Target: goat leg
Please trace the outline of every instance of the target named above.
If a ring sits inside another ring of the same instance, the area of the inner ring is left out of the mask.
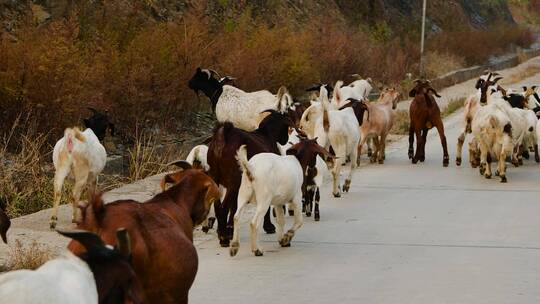
[[[264,221],[263,228],[267,234],[273,234],[276,232],[276,228],[275,227],[272,223],[271,221],[270,210],[271,208],[269,207],[265,215],[264,216]],[[278,207],[276,208],[281,208],[279,207]]]

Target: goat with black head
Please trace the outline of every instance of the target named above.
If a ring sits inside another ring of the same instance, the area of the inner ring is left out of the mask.
[[[86,128],[90,128],[98,138],[102,142],[108,131],[111,136],[115,136],[115,126],[110,120],[107,114],[107,110],[104,114],[95,109],[89,107],[88,109],[94,114],[89,118],[82,119]]]
[[[449,161],[449,157],[447,149],[447,143],[444,131],[444,126],[441,117],[439,108],[435,100],[434,96],[441,97],[431,85],[430,80],[416,80],[414,88],[410,91],[409,96],[414,98],[410,105],[409,113],[410,115],[409,142],[408,155],[414,165],[419,161],[422,162],[425,160],[425,147],[427,136],[429,129],[436,127],[439,134],[443,150],[443,166],[447,168]],[[413,145],[415,134],[417,142],[416,154],[414,152]]]
[[[69,252],[49,261],[35,270],[17,270],[0,275],[0,297],[3,303],[44,303],[69,304],[74,303],[89,304],[98,303],[102,304],[113,303],[139,304],[145,302],[145,295],[140,285],[139,280],[131,264],[131,246],[126,229],[118,229],[114,235],[118,245],[114,247],[106,244],[98,235],[84,230],[66,231],[57,231],[61,234],[80,244],[85,251],[77,257]]]
[[[293,104],[293,99],[285,87],[281,87],[276,96],[267,90],[263,90],[252,92],[246,92],[228,84],[234,79],[230,77],[224,77],[219,80],[219,74],[213,70],[197,68],[196,72],[187,85],[198,94],[200,90],[210,99],[213,109],[219,122],[231,122],[236,127],[248,131],[254,131],[265,116],[261,114],[264,110],[271,109],[284,113]]]
[[[501,75],[495,72],[486,71],[486,74],[485,74],[477,80],[475,87],[478,91],[479,89],[481,94],[480,99],[480,103],[486,105],[487,101],[488,88],[497,84],[497,82],[503,78]]]

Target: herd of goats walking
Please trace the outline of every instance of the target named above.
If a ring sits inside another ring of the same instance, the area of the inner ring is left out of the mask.
[[[68,127],[54,148],[54,205],[49,228],[55,229],[64,181],[71,171],[74,178],[72,216],[78,230],[57,232],[72,239],[68,247],[70,252],[48,262],[35,271],[19,270],[0,275],[0,298],[7,303],[187,303],[189,290],[197,274],[198,258],[193,242],[193,228],[202,224],[206,233],[217,218],[217,232],[221,246],[229,248],[231,257],[238,253],[240,220],[244,207],[249,203],[257,205],[251,224],[251,250],[256,257],[264,254],[256,238],[261,224],[266,233],[276,233],[279,244],[286,248],[303,222],[303,214],[320,221],[320,188],[327,171],[331,172],[333,197],[339,197],[350,189],[353,170],[358,166],[363,145],[367,145],[370,162],[384,163],[386,138],[394,122],[397,104],[401,97],[395,88],[383,88],[377,102],[369,102],[368,97],[372,89],[371,79],[359,79],[346,86],[340,80],[334,86],[319,84],[312,87],[313,99],[308,105],[295,102],[284,86],[275,95],[266,90],[248,93],[230,85],[234,78],[221,76],[213,70],[198,68],[187,86],[198,94],[201,90],[210,100],[218,122],[207,144],[193,147],[186,160],[172,162],[181,170],[163,175],[160,185],[162,192],[142,204],[133,200],[119,200],[105,204],[97,189],[97,178],[106,165],[106,151],[100,141],[111,124],[101,113],[85,121],[86,131]],[[536,114],[540,109],[540,100],[532,87],[519,92],[504,89],[496,83],[503,77],[493,72],[486,72],[476,82],[476,92],[465,101],[464,128],[458,140],[456,164],[460,166],[465,135],[473,133],[474,138],[469,142],[470,164],[487,178],[491,178],[491,161],[498,161],[496,174],[506,183],[506,161],[508,157],[518,167],[532,150],[536,161],[540,161],[537,144],[540,127]],[[416,80],[409,94],[413,99],[410,106],[409,157],[415,163],[424,161],[427,132],[433,127],[437,128],[443,149],[443,166],[448,166],[449,160],[443,122],[435,97],[440,97],[428,80]],[[0,217],[0,232],[5,242],[9,220],[2,211]],[[284,230],[286,208],[295,221],[290,229]],[[90,195],[88,203],[79,201],[85,187]],[[271,209],[276,217],[277,228],[271,222]],[[341,169],[345,170],[342,184]],[[412,148],[416,136],[416,149]]]

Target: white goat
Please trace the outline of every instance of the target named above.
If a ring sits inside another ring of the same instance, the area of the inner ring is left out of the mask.
[[[462,148],[466,138],[467,134],[472,132],[471,125],[474,117],[479,107],[486,104],[487,102],[489,92],[487,92],[490,86],[494,85],[502,78],[496,73],[488,72],[481,76],[480,76],[475,85],[477,91],[469,96],[464,103],[463,122],[463,128],[458,137],[456,157],[456,165],[460,167],[462,160]],[[473,139],[469,144],[469,153],[477,149],[477,142]],[[474,159],[475,159],[474,155],[470,153],[469,157],[472,166],[475,167]]]
[[[512,154],[512,162],[514,166],[518,166],[522,164],[522,153],[523,142],[526,132],[530,127],[527,118],[527,110],[512,107],[507,101],[502,98],[503,96],[497,87],[493,86],[489,88],[487,100],[487,104],[492,104],[505,114],[508,118],[510,120],[513,146],[514,150]]]
[[[247,92],[229,85],[224,85],[223,90],[216,107],[216,116],[218,121],[223,122],[228,121],[232,122],[235,127],[248,131],[252,131],[258,128],[259,124],[267,114],[262,112],[269,109],[275,109],[281,112],[285,111],[293,104],[293,100],[285,87],[281,87],[276,95],[264,90],[253,92]]]
[[[276,96],[267,90],[263,90],[252,92],[247,92],[228,84],[232,78],[228,77],[224,77],[219,80],[215,77],[221,77],[218,73],[209,69],[202,69],[198,67],[194,76],[193,76],[187,85],[196,92],[203,91],[206,96],[210,99],[218,121],[223,122],[229,121],[236,127],[248,131],[252,131],[258,128],[259,124],[268,114],[261,112],[271,109],[276,110],[282,113],[286,112],[293,103],[293,100],[285,87],[281,87]]]
[[[86,253],[80,258],[75,256],[71,252],[67,252],[56,258],[47,262],[35,270],[18,270],[0,274],[0,298],[2,303],[63,304],[93,304],[109,302],[120,303],[131,301],[138,304],[140,300],[140,292],[135,273],[129,261],[131,252],[126,230],[121,228],[117,234],[119,247],[114,248],[106,244],[95,234],[85,231],[59,232],[64,235],[70,237],[79,242],[85,247]]]
[[[337,100],[333,99],[332,101],[337,107],[341,107],[347,99],[352,98],[361,101],[368,101],[368,97],[371,92],[373,90],[371,77],[366,79],[359,79],[352,82],[348,86],[343,86],[343,82],[338,82],[341,87],[337,87],[338,83],[334,89],[339,89],[341,94],[342,100]],[[353,76],[360,78],[358,74],[353,74]]]
[[[53,152],[53,163],[55,168],[54,185],[54,204],[50,224],[51,229],[55,228],[58,217],[58,206],[61,199],[63,183],[65,179],[72,169],[75,182],[73,189],[72,214],[72,221],[75,222],[78,218],[77,206],[82,192],[88,182],[90,185],[89,190],[92,194],[96,189],[98,176],[105,167],[107,155],[105,149],[91,129],[87,129],[83,132],[76,128],[66,128],[64,135],[55,145]]]
[[[507,182],[506,173],[506,157],[512,154],[514,148],[514,144],[512,140],[512,127],[511,120],[496,102],[495,102],[479,108],[476,113],[472,122],[472,132],[478,144],[480,152],[480,174],[490,179],[492,175],[491,168],[491,161],[488,161],[488,157],[495,157],[498,161],[498,165],[496,175],[500,176],[502,183]]]
[[[302,199],[303,169],[295,156],[291,155],[282,156],[271,153],[261,153],[254,155],[248,162],[246,146],[242,145],[237,152],[237,159],[240,167],[243,172],[241,184],[239,189],[237,210],[234,216],[234,232],[230,250],[231,256],[237,255],[239,247],[239,239],[240,217],[246,204],[253,203],[257,205],[255,214],[250,222],[251,232],[251,249],[255,256],[262,256],[263,253],[258,244],[257,237],[257,231],[260,226],[264,216],[270,205],[275,207],[277,226],[277,235],[278,241],[282,247],[288,247],[295,233],[301,226],[303,222],[300,206]],[[294,212],[294,223],[291,229],[284,235],[284,211],[282,207],[287,204]]]
[[[328,150],[332,146],[336,157],[332,171],[333,183],[333,194],[336,198],[341,196],[340,183],[340,174],[342,165],[348,160],[350,161],[343,188],[343,192],[348,192],[351,184],[352,173],[357,164],[357,158],[358,146],[360,139],[359,124],[354,111],[351,107],[341,110],[332,110],[328,98],[326,86],[321,86],[320,93],[320,97],[322,105],[322,114],[317,119],[315,123],[314,137],[316,138],[319,145]],[[334,93],[334,100],[339,92],[337,84]]]
[[[0,276],[0,297],[3,303],[32,303],[36,304],[41,303],[45,304],[54,303],[62,304],[63,303],[83,303],[93,304],[98,303],[98,295],[95,281],[92,272],[86,263],[70,253],[67,253],[60,257],[49,261],[36,270],[20,270],[9,272]]]

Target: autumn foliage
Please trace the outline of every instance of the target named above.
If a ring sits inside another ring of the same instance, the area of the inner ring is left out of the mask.
[[[384,29],[376,29],[351,27],[343,22],[326,18],[312,17],[300,26],[277,22],[273,24],[257,20],[248,11],[237,19],[220,23],[200,11],[187,12],[179,22],[152,21],[128,14],[116,14],[113,6],[107,13],[89,15],[82,11],[38,26],[30,20],[22,24],[15,35],[3,34],[0,39],[0,114],[0,131],[9,130],[19,112],[32,113],[38,131],[56,136],[67,126],[80,123],[82,117],[89,115],[88,106],[109,111],[119,127],[128,134],[141,122],[171,125],[180,124],[191,111],[209,110],[209,104],[204,97],[199,101],[186,84],[197,66],[210,67],[225,75],[237,77],[236,85],[245,90],[268,89],[275,91],[281,85],[286,85],[295,96],[300,96],[307,86],[315,82],[333,82],[353,73],[371,77],[378,83],[399,84],[408,72],[416,73],[419,55],[418,34],[390,32]],[[428,40],[428,50],[458,58],[468,64],[482,63],[491,55],[504,53],[513,45],[527,47],[534,40],[529,32],[516,26],[506,26],[490,30],[466,30],[432,34]]]

